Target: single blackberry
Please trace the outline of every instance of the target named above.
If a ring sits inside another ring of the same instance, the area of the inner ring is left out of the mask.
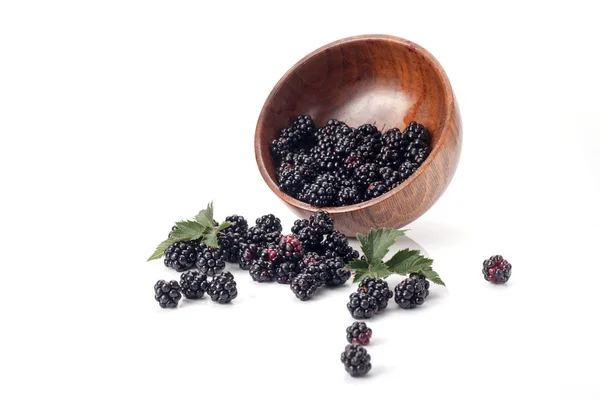
[[[316,291],[321,285],[320,281],[311,273],[301,273],[292,279],[290,287],[298,299],[305,301],[311,299]]]
[[[306,184],[311,182],[314,177],[315,171],[305,166],[294,166],[291,164],[282,164],[277,171],[276,176],[279,187],[285,192],[293,196],[297,195],[304,186]]]
[[[260,259],[252,261],[249,271],[249,273],[253,280],[257,282],[271,282],[275,280],[277,276],[276,271],[277,266],[272,262]]]
[[[346,263],[339,257],[334,258],[326,258],[309,264],[308,271],[314,271],[310,268],[318,268],[320,272],[318,273],[320,279],[326,286],[333,287],[342,285],[351,277],[351,272],[343,269]]]
[[[352,180],[345,180],[340,182],[340,187],[336,201],[335,205],[339,206],[343,206],[348,205],[359,203],[361,198],[361,193],[359,188],[357,184]]]
[[[310,226],[309,221],[305,219],[299,219],[294,222],[294,224],[292,228],[292,232],[301,242],[303,246],[304,250],[313,250],[317,249],[320,245],[322,239],[322,235],[317,232],[314,227]]]
[[[182,274],[180,278],[180,285],[182,289],[183,295],[188,299],[199,299],[203,297],[205,293],[208,288],[209,283],[207,280],[207,275],[200,273],[196,271],[187,271]]]
[[[354,179],[360,188],[364,188],[368,187],[370,183],[377,181],[381,179],[379,172],[379,166],[374,163],[367,163],[360,166],[354,170]]]
[[[359,144],[356,149],[356,153],[364,160],[368,162],[371,161],[375,161],[377,156],[380,152],[383,146],[383,143],[381,137],[381,133],[377,131],[376,133],[368,136],[364,136]]]
[[[385,133],[382,137],[383,143],[384,143],[380,152],[376,158],[378,163],[382,166],[389,167],[393,169],[398,169],[399,165],[401,164],[408,145],[408,141],[402,138],[402,132],[397,128],[392,128]]]
[[[300,132],[305,137],[309,136],[313,136],[316,131],[316,127],[310,115],[298,115],[292,124],[292,128]]]
[[[335,150],[343,156],[348,156],[352,154],[355,154],[359,144],[359,136],[357,132],[353,129],[349,127],[343,127],[336,132],[335,143]],[[346,159],[345,163],[349,160]]]
[[[310,216],[309,221],[310,226],[319,234],[324,235],[332,233],[334,229],[334,222],[329,213],[325,211],[319,210],[314,214]]]
[[[428,155],[430,151],[431,135],[427,129],[422,125],[414,121],[413,120],[402,134],[402,139],[408,142],[404,155],[404,160],[416,163],[420,165]]]
[[[262,228],[265,233],[281,233],[282,227],[280,219],[276,217],[272,214],[267,214],[260,217],[256,220],[256,227]]]
[[[245,270],[249,270],[251,265],[254,260],[258,259],[263,249],[261,245],[253,243],[242,243],[240,249],[240,253],[238,258],[238,262],[241,269]]]
[[[395,287],[394,291],[395,295],[394,298],[396,303],[403,309],[410,309],[423,304],[425,299],[429,293],[428,291],[430,284],[423,275],[415,273],[411,273],[408,278],[404,280]]]
[[[366,293],[372,296],[376,299],[379,310],[385,309],[387,307],[389,299],[393,297],[393,293],[389,288],[388,283],[384,280],[380,278],[367,277],[362,280],[358,287],[358,291]]]
[[[233,275],[229,272],[224,272],[219,275],[215,276],[210,283],[208,288],[207,293],[211,298],[211,300],[222,304],[228,303],[237,297],[237,286]]]
[[[329,119],[324,127],[318,129],[315,133],[315,137],[317,141],[321,141],[327,138],[335,138],[336,133],[340,133],[343,131],[351,130],[344,122],[333,119]]]
[[[182,272],[190,269],[195,268],[198,254],[198,243],[195,241],[191,241],[187,242],[176,242],[170,245],[164,252],[164,265],[170,268],[174,268],[177,272]]]
[[[293,279],[302,272],[302,262],[284,261],[277,265],[275,271],[276,277],[276,281],[281,284],[290,284]]]
[[[341,154],[335,150],[335,146],[333,142],[323,141],[317,144],[316,146],[311,148],[309,153],[314,161],[318,171],[322,173],[335,171],[343,166],[343,159]]]
[[[244,216],[232,215],[226,218],[226,221],[231,223],[232,225],[226,228],[218,234],[218,241],[219,247],[223,253],[225,261],[232,262],[238,262],[238,257],[242,242],[244,242],[247,234],[248,224]]]
[[[322,254],[327,258],[341,257],[344,263],[347,263],[354,259],[359,257],[359,253],[353,248],[349,244],[347,237],[342,233],[338,231],[335,231],[325,237],[322,243]]]
[[[182,296],[181,293],[181,288],[178,282],[174,280],[167,282],[164,280],[158,280],[154,286],[155,298],[161,308],[176,308]]]
[[[402,182],[412,175],[417,169],[419,165],[413,162],[409,161],[404,161],[406,162],[402,163],[399,169],[400,182]]]
[[[338,189],[338,183],[336,177],[328,173],[317,176],[314,183],[305,185],[298,197],[301,201],[308,203],[317,207],[323,207],[332,206],[336,197]]]
[[[247,229],[245,242],[249,244],[254,244],[263,245],[267,243],[267,232],[262,228],[257,226],[253,226]]]
[[[373,296],[363,291],[358,291],[360,292],[355,292],[350,295],[349,300],[347,307],[353,318],[358,319],[365,319],[370,318],[374,315],[379,311],[378,300]]]
[[[512,269],[512,265],[500,255],[495,255],[488,259],[483,262],[483,269],[482,271],[485,279],[490,282],[498,284],[502,284],[507,282],[511,275]]]
[[[306,266],[310,263],[321,261],[323,257],[318,254],[317,252],[311,252],[313,251],[305,253],[305,254],[302,261],[303,265]]]
[[[399,172],[389,167],[382,167],[379,171],[382,181],[389,189],[389,190],[395,187],[400,183],[401,179]]]
[[[350,344],[346,346],[344,351],[341,355],[341,361],[344,365],[347,372],[353,377],[358,377],[367,374],[371,369],[371,358],[364,347],[357,344]]]
[[[348,342],[353,344],[368,345],[372,336],[372,331],[365,322],[355,322],[346,329],[346,337]]]
[[[285,138],[277,138],[272,141],[270,146],[271,152],[273,156],[276,160],[280,160],[286,157],[292,150],[294,146],[294,143],[289,141],[289,139]]]
[[[378,181],[370,184],[367,188],[365,192],[365,200],[373,199],[374,198],[378,197],[387,192],[390,188],[380,181]]]
[[[352,171],[365,162],[363,157],[357,153],[356,152],[352,152],[344,159],[343,164],[346,169]]]
[[[302,260],[304,253],[303,247],[301,242],[295,235],[291,234],[282,236],[279,243],[279,248],[282,254],[283,260],[295,262]]]
[[[220,248],[212,248],[208,247],[205,243],[200,243],[198,247],[198,254],[196,263],[196,267],[199,268],[200,272],[205,274],[209,276],[214,276],[220,274],[225,268],[225,260],[222,252]]]

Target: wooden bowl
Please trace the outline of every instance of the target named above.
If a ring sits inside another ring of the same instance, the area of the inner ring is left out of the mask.
[[[275,168],[270,152],[270,142],[299,114],[310,114],[318,126],[324,125],[328,119],[335,118],[355,127],[365,123],[374,123],[382,131],[395,127],[403,129],[413,120],[424,124],[432,133],[432,152],[416,172],[399,186],[381,196],[365,202],[348,206],[322,208],[332,215],[337,229],[349,236],[355,236],[357,232],[366,233],[372,227],[399,228],[417,219],[433,205],[449,185],[458,164],[462,140],[462,131],[459,110],[449,81],[439,62],[423,48],[405,39],[383,35],[364,35],[342,39],[319,48],[295,64],[277,83],[266,100],[258,120],[255,135],[255,154],[259,169],[267,185],[300,217],[306,218],[319,209],[290,196],[279,189],[275,176]]]

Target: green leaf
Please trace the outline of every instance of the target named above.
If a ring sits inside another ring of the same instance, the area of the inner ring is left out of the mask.
[[[213,204],[211,203],[213,202],[209,203],[206,209],[200,211],[195,217],[195,221],[196,221],[203,226],[206,227],[211,226],[209,227],[214,227],[213,208]]]
[[[171,237],[175,238],[179,241],[189,241],[198,239],[203,236],[205,230],[202,225],[195,221],[180,221],[175,223],[176,229],[171,232]]]
[[[223,221],[217,228],[217,233],[220,232],[229,227],[233,224],[227,221]]]
[[[445,286],[445,283],[442,281],[437,272],[433,271],[432,267],[427,269],[425,269],[418,271],[418,272],[425,276],[425,277],[431,281],[436,284]]]
[[[421,255],[419,250],[412,250],[407,248],[399,251],[389,260],[385,263],[389,266],[391,272],[398,274],[403,275],[407,274],[411,272],[415,272],[415,265],[419,265],[423,264],[424,267],[427,264],[426,259]]]
[[[159,244],[153,254],[149,257],[147,261],[156,260],[154,259],[159,259],[164,255],[164,251],[172,244],[178,241],[175,237],[170,237]]]
[[[363,235],[357,236],[362,245],[361,247],[368,262],[371,263],[376,260],[382,260],[389,250],[389,249],[396,241],[400,237],[407,231],[387,228],[372,229],[369,232],[366,238]]]
[[[220,247],[218,246],[217,233],[217,229],[213,229],[206,234],[203,238],[203,242],[209,247],[216,248]]]
[[[370,276],[377,278],[386,278],[392,274],[389,270],[388,266],[380,260],[374,260],[370,267]]]
[[[369,265],[366,261],[358,259],[353,259],[342,269],[354,272],[354,282],[360,281],[369,274]]]

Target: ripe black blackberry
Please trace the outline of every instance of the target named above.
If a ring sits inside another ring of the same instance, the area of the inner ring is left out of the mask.
[[[174,280],[168,282],[164,280],[158,280],[154,286],[155,298],[161,308],[176,308],[182,296],[181,293],[181,288],[178,282]]]
[[[316,146],[311,148],[309,153],[313,160],[314,160],[317,167],[317,171],[322,173],[335,171],[343,166],[343,158],[341,154],[335,150],[335,146],[334,143],[324,141],[318,143]]]
[[[363,346],[356,344],[350,344],[346,346],[344,351],[341,355],[341,360],[345,367],[345,370],[353,377],[358,377],[367,374],[371,369],[371,357]]]
[[[224,259],[229,262],[238,262],[238,257],[242,242],[244,242],[247,234],[248,224],[246,220],[243,216],[235,215],[231,215],[226,218],[226,221],[231,223],[232,225],[226,228],[218,234],[218,241],[219,247],[223,253]]]
[[[336,230],[330,234],[326,235],[322,243],[322,253],[327,258],[341,257],[344,263],[347,263],[354,259],[359,257],[359,253],[350,245],[346,236],[342,233]]]
[[[309,221],[310,226],[319,234],[324,235],[332,233],[334,229],[334,222],[329,213],[325,211],[319,210],[314,214],[310,216]]]
[[[498,284],[502,284],[507,282],[511,276],[512,270],[512,265],[500,255],[495,255],[488,259],[483,262],[483,269],[482,271],[485,279],[490,282]]]
[[[413,162],[409,161],[404,161],[401,165],[399,169],[400,182],[402,182],[412,175],[412,174],[418,169],[419,165]]]
[[[318,129],[315,133],[315,138],[317,141],[321,141],[327,138],[333,138],[337,133],[341,133],[350,129],[344,122],[334,119],[329,119],[324,127]]]
[[[277,138],[272,141],[270,146],[271,152],[273,156],[276,160],[280,160],[286,157],[292,150],[294,146],[293,142],[291,142],[286,138]]]
[[[354,204],[359,203],[361,198],[361,193],[358,186],[354,181],[347,180],[340,183],[340,187],[336,201],[336,206],[342,206]]]
[[[225,261],[223,253],[220,248],[212,248],[208,247],[205,243],[200,243],[198,246],[198,253],[197,257],[196,266],[201,272],[209,276],[214,276],[220,274],[225,268]]]
[[[293,279],[302,272],[302,262],[300,261],[296,262],[292,261],[284,261],[276,265],[275,271],[276,277],[276,281],[281,284],[290,284]]]
[[[240,253],[238,258],[238,262],[241,269],[245,270],[249,270],[251,265],[254,260],[258,259],[263,249],[261,245],[253,243],[242,243],[240,249]]]
[[[359,285],[358,291],[366,293],[372,296],[376,299],[379,310],[385,309],[387,307],[389,299],[393,297],[393,293],[389,288],[388,283],[384,280],[380,278],[366,277],[368,278],[363,279]]]
[[[349,302],[347,303],[347,307],[353,318],[358,319],[365,319],[370,318],[374,315],[379,311],[378,300],[373,296],[363,291],[359,291],[351,294],[349,298]]]
[[[354,171],[354,179],[357,184],[360,188],[366,189],[370,183],[377,181],[381,179],[379,172],[379,166],[374,163],[369,163],[358,166]]]
[[[367,188],[365,192],[365,200],[374,199],[372,198],[378,197],[387,192],[390,188],[380,181],[378,181],[370,184]]]
[[[291,230],[294,235],[300,240],[305,250],[312,250],[317,248],[320,244],[322,239],[322,235],[317,232],[315,228],[311,226],[308,220],[304,219],[299,219],[295,221]]]
[[[372,331],[365,322],[355,322],[346,329],[346,337],[348,342],[353,344],[368,345],[372,336]]]
[[[356,148],[356,153],[360,155],[365,161],[375,161],[383,146],[382,134],[376,127],[370,124],[366,124],[358,127],[360,138],[358,146]]]
[[[310,268],[319,268],[319,278],[326,286],[333,287],[342,285],[351,277],[351,272],[343,269],[346,263],[339,257],[335,257],[333,258],[323,258],[319,261],[309,264],[308,271],[314,271]]]
[[[276,270],[277,266],[273,262],[262,260],[264,259],[253,260],[250,266],[249,273],[253,280],[257,282],[271,282],[275,280],[277,276]]]
[[[263,245],[267,243],[268,239],[267,232],[262,228],[257,226],[253,226],[247,229],[245,242],[249,244],[254,244]]]
[[[164,265],[170,268],[174,268],[177,272],[182,272],[190,269],[195,268],[198,254],[198,241],[190,241],[188,242],[176,242],[170,245],[164,252]]]
[[[186,271],[181,275],[180,280],[180,285],[182,289],[183,295],[188,299],[199,299],[203,297],[207,289],[208,289],[209,283],[207,280],[207,275],[200,273],[196,271]]]
[[[304,254],[304,250],[301,242],[295,235],[291,234],[282,236],[279,243],[279,248],[284,261],[288,261],[297,262],[303,259]]]
[[[422,125],[414,121],[413,120],[402,134],[402,139],[408,142],[404,155],[404,160],[416,163],[420,165],[429,154],[431,141],[431,135],[427,129]]]
[[[307,115],[298,115],[292,124],[292,128],[299,132],[304,137],[302,139],[312,137],[316,131],[316,127],[313,120],[312,120],[311,116]]]
[[[384,167],[379,170],[382,181],[386,186],[390,190],[395,187],[400,183],[401,179],[399,172],[389,167]]]
[[[355,169],[359,166],[365,163],[365,161],[363,157],[357,153],[355,152],[351,152],[343,161],[343,165],[347,170],[352,171]]]
[[[314,183],[305,185],[300,194],[298,195],[300,200],[318,207],[325,207],[333,205],[338,189],[338,182],[334,175],[326,173],[316,177]]]
[[[397,128],[392,128],[385,133],[382,137],[383,142],[383,146],[380,152],[377,156],[377,162],[382,166],[389,167],[393,169],[398,169],[399,165],[403,162],[403,158],[406,151],[406,147],[408,146],[408,140],[403,139],[401,131]]]
[[[324,258],[317,253],[318,252],[311,252],[313,251],[305,253],[305,254],[302,261],[303,265],[306,266],[310,263],[312,263],[320,261]]]
[[[411,273],[408,278],[404,280],[395,287],[394,292],[395,293],[394,298],[396,303],[403,309],[410,309],[423,304],[425,299],[429,293],[428,291],[430,284],[423,275],[415,273]]]
[[[219,275],[215,276],[210,283],[208,288],[207,293],[211,298],[211,300],[222,304],[228,303],[237,297],[237,286],[233,275],[229,272],[224,272]]]
[[[266,233],[281,233],[282,227],[280,219],[276,217],[272,214],[268,214],[260,217],[256,220],[256,226],[262,229]]]
[[[316,291],[321,285],[321,283],[313,274],[309,273],[301,273],[292,279],[290,287],[298,299],[305,301],[311,299]]]
[[[301,165],[299,166],[294,166],[291,164],[283,164],[277,169],[276,177],[280,188],[285,192],[293,196],[297,195],[304,186],[306,184],[311,182],[314,177],[314,171],[307,167]]]

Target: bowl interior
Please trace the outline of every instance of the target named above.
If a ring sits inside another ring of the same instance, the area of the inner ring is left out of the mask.
[[[436,60],[422,48],[402,39],[385,37],[353,38],[333,43],[315,51],[296,64],[276,85],[265,104],[257,128],[257,146],[265,168],[270,178],[275,182],[275,172],[269,149],[270,142],[277,137],[280,129],[288,126],[298,114],[310,114],[318,126],[324,125],[328,119],[335,118],[355,127],[365,123],[374,123],[382,132],[395,126],[403,130],[412,119],[424,124],[432,134],[432,147],[434,152],[448,113],[448,106],[447,79]]]

